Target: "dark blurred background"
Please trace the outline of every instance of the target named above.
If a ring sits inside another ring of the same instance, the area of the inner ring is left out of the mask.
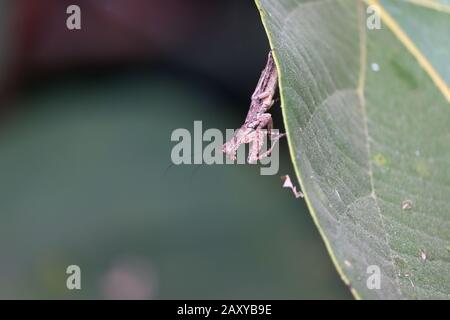
[[[268,51],[268,44],[254,1],[166,0],[0,0],[0,298],[133,298],[156,299],[174,298],[231,299],[346,299],[351,297],[335,270],[302,199],[297,200],[289,190],[281,188],[281,175],[288,174],[295,180],[285,140],[281,142],[281,161],[279,175],[261,177],[258,167],[248,165],[170,166],[171,134],[174,129],[186,128],[193,132],[193,120],[203,120],[203,128],[237,128],[242,122]],[[82,290],[66,289],[66,267],[71,264],[80,265]],[[81,7],[81,30],[68,30],[66,9],[71,3]],[[281,113],[277,104],[273,110],[275,126],[283,131]]]

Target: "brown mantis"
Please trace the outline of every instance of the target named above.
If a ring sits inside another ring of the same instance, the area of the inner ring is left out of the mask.
[[[274,103],[274,97],[278,84],[278,76],[276,66],[271,52],[269,51],[267,63],[260,77],[254,93],[252,94],[250,107],[243,125],[236,131],[231,139],[223,145],[222,151],[230,157],[230,159],[235,160],[237,151],[240,145],[248,143],[250,147],[247,163],[253,163],[266,157],[269,156],[278,140],[286,134],[272,133],[273,124],[271,114],[267,112]],[[264,144],[264,140],[266,133],[271,141],[271,148],[267,151],[260,153]]]

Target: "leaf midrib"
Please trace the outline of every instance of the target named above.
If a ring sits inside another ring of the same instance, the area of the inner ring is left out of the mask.
[[[368,120],[365,92],[366,80],[365,82],[367,63],[367,36],[365,23],[365,11],[362,1],[358,1],[358,14],[360,53],[360,72],[357,93],[358,94],[362,112],[363,124],[368,165],[368,173],[370,184],[370,190],[371,188],[370,196],[374,200],[376,207],[376,211],[378,212],[386,244],[389,249],[389,254],[390,262],[394,271],[395,282],[396,282],[399,295],[404,297],[398,277],[398,272],[394,262],[392,249],[384,220],[384,216],[381,211],[377,194],[376,194],[373,174],[372,157]]]

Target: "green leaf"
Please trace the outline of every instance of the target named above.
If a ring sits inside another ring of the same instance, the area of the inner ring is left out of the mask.
[[[280,93],[285,124],[293,163],[311,213],[339,273],[357,298],[378,299],[405,299],[450,298],[450,168],[450,92],[448,86],[450,80],[448,31],[450,27],[449,7],[445,2],[385,0],[377,4],[377,11],[381,16],[381,29],[370,30],[366,27],[367,9],[377,1],[333,0],[259,0],[257,4],[273,50],[280,77]],[[367,285],[371,265],[379,266],[381,273],[380,290]]]

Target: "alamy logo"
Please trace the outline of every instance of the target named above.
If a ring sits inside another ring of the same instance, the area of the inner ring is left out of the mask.
[[[374,29],[378,30],[381,29],[381,23],[380,10],[378,6],[376,5],[372,5],[368,6],[367,11],[366,11],[368,16],[366,21],[366,25],[369,30],[374,30]]]
[[[226,157],[223,151],[224,146],[224,142],[232,140],[236,131],[232,129],[226,129],[226,139],[224,139],[222,131],[218,129],[212,128],[208,129],[203,133],[202,121],[194,121],[194,134],[192,136],[190,131],[184,128],[180,128],[173,131],[171,137],[171,142],[179,142],[172,147],[171,157],[172,163],[176,165],[185,164],[205,164],[209,165],[216,164],[243,164],[248,163],[252,164],[256,163],[254,153],[266,154],[265,158],[257,159],[262,166],[260,170],[261,175],[276,175],[279,169],[279,152],[278,143],[273,141],[269,150],[268,147],[268,134],[267,130],[261,130],[261,139],[254,142],[249,142],[249,155],[246,159],[244,143],[236,150],[236,156],[232,158]],[[280,136],[277,129],[271,129],[271,136],[277,135]],[[204,142],[209,142],[205,147]],[[252,144],[258,143],[257,147]]]
[[[79,6],[75,5],[71,5],[67,7],[66,13],[71,15],[67,18],[66,22],[66,25],[69,30],[81,30],[81,10]]]
[[[369,267],[368,265],[366,272],[371,275],[368,277],[366,282],[367,288],[371,290],[376,289],[380,289],[381,287],[381,272],[379,266],[375,265],[370,265]]]
[[[80,290],[81,288],[81,270],[79,266],[77,265],[69,265],[66,270],[66,274],[69,274],[66,281],[66,285],[67,289],[72,290]]]

